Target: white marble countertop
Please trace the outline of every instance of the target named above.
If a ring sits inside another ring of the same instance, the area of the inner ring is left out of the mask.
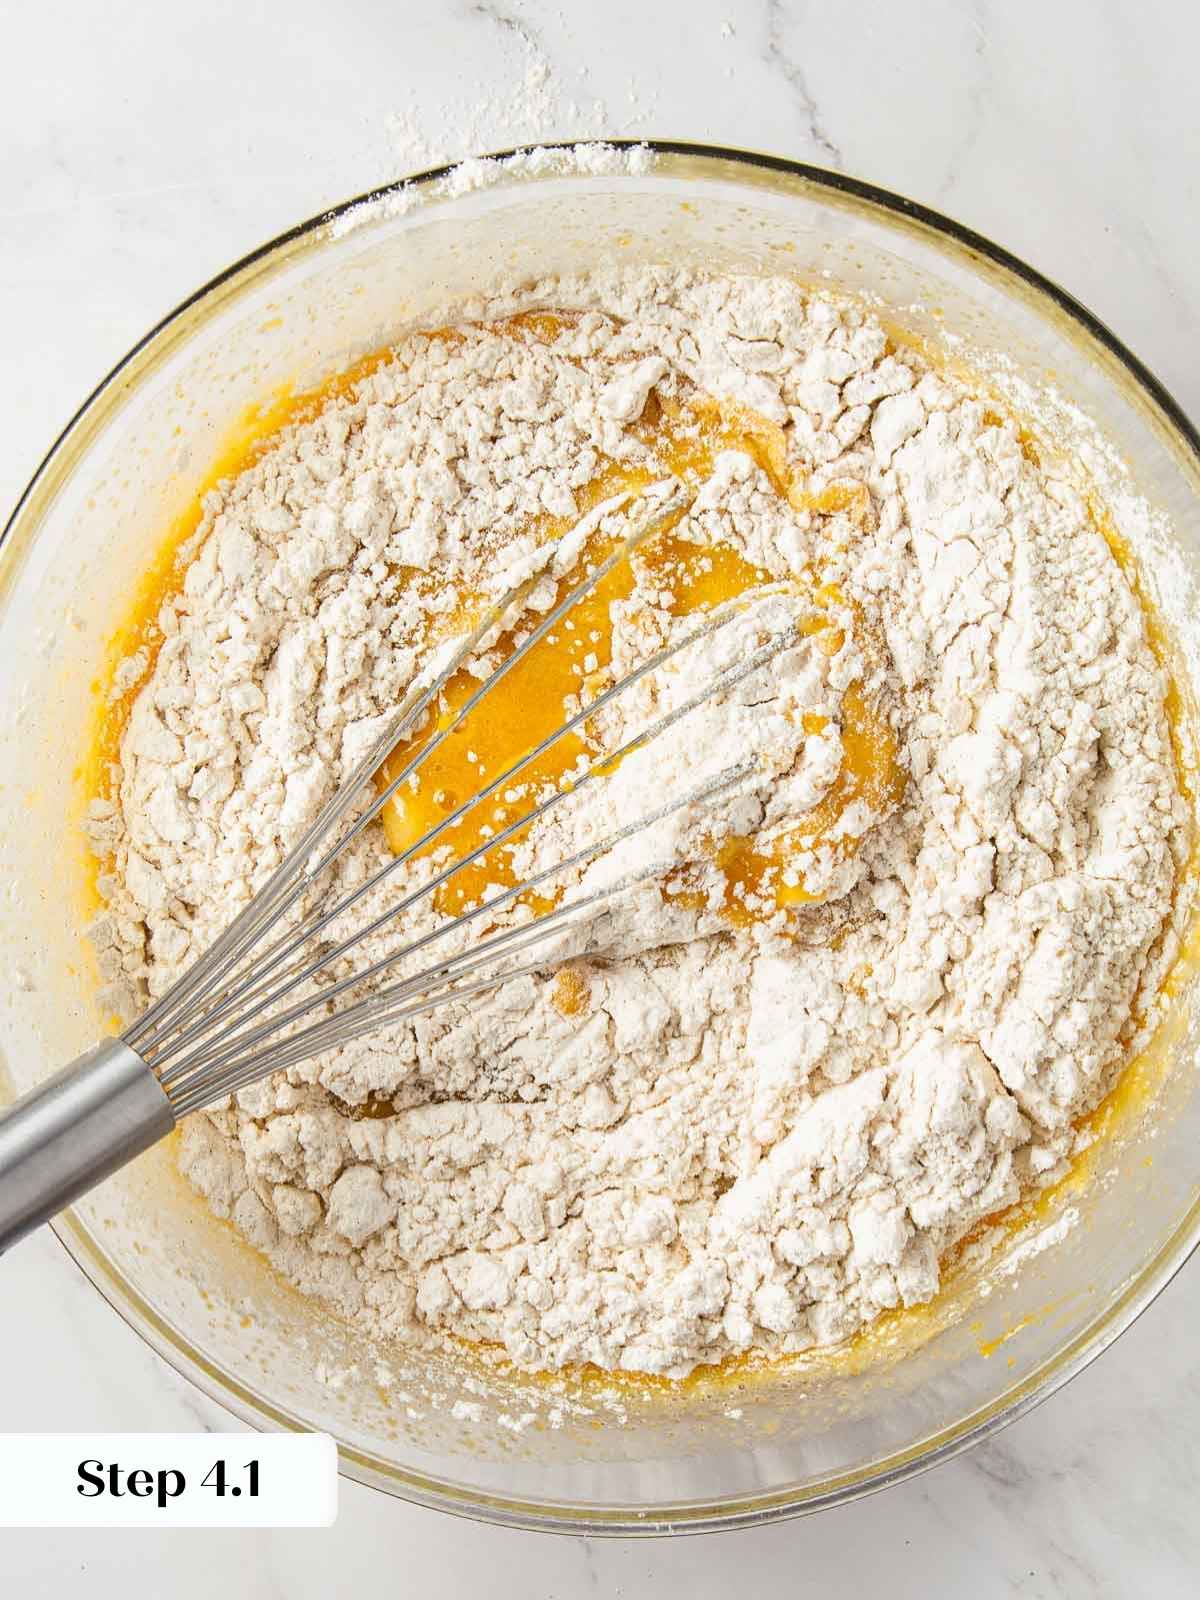
[[[599,7],[545,0],[210,0],[190,8],[125,0],[95,6],[40,0],[6,17],[6,86],[0,105],[0,349],[7,378],[0,392],[0,502],[7,511],[67,415],[128,346],[185,294],[251,246],[334,201],[443,158],[555,136],[644,135],[750,146],[840,168],[939,207],[997,239],[1071,289],[1119,332],[1193,414],[1200,417],[1196,74],[1200,12],[1175,0],[1008,0],[862,0],[853,7],[789,0],[611,0]],[[1200,1267],[1191,1266],[1115,1349],[1034,1415],[963,1459],[860,1505],[760,1531],[672,1542],[605,1542],[516,1534],[448,1519],[344,1482],[338,1526],[322,1533],[8,1533],[0,1537],[0,1593],[118,1598],[132,1586],[179,1597],[449,1594],[725,1596],[752,1576],[754,1591],[905,1596],[1193,1596],[1199,1583],[1200,1377],[1188,1336],[1200,1318]],[[0,1427],[10,1430],[229,1428],[233,1420],[174,1375],[112,1314],[46,1233],[3,1261]]]

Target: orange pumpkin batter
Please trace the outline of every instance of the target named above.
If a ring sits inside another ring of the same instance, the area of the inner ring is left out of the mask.
[[[472,794],[535,747],[564,722],[568,697],[605,687],[612,648],[611,605],[633,593],[636,579],[666,598],[667,609],[677,616],[700,612],[745,595],[771,579],[727,544],[695,544],[670,526],[613,568],[577,605],[560,627],[537,643],[392,796],[381,814],[390,844],[397,853],[407,850]],[[750,838],[723,843],[716,858],[730,886],[727,914],[736,921],[821,898],[782,878],[790,856],[827,843],[844,858],[858,845],[853,835],[830,841],[842,816],[857,800],[884,814],[897,803],[905,786],[894,735],[880,712],[854,684],[844,697],[843,767],[825,799],[789,834],[761,851]],[[764,417],[699,396],[685,406],[661,404],[652,396],[634,430],[653,453],[658,473],[608,461],[577,497],[580,516],[621,491],[637,491],[668,472],[695,486],[710,474],[717,452],[734,448],[750,455],[769,478],[776,492],[796,507],[866,514],[837,484],[811,497],[790,471],[783,431]],[[434,847],[462,857],[529,808],[539,793],[561,782],[585,756],[597,755],[578,731],[566,736],[523,771],[519,792],[509,805],[492,796],[439,836]],[[459,871],[437,891],[438,908],[451,915],[480,900],[487,886],[515,882],[510,862],[519,835]],[[480,682],[463,669],[446,685],[434,723],[396,748],[377,775],[381,791],[399,775],[421,745],[447,726]],[[579,569],[560,585],[559,596],[615,547],[595,537],[586,546]],[[559,540],[574,525],[570,519],[540,517],[536,533],[545,541]],[[822,591],[817,573],[804,586],[811,603],[840,598]],[[829,626],[829,649],[840,648],[841,632]],[[516,647],[509,635],[497,647],[503,657]],[[675,893],[688,894],[685,881],[670,885]],[[535,909],[547,903],[530,896]]]

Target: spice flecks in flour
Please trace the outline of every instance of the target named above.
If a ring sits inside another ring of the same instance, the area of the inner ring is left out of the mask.
[[[689,775],[696,750],[716,763],[749,736],[762,739],[765,775],[712,813],[681,816],[652,844],[687,862],[687,882],[657,879],[617,905],[566,983],[551,969],[279,1074],[184,1125],[182,1163],[191,1181],[304,1291],[325,1298],[372,1331],[418,1343],[454,1335],[497,1342],[527,1368],[581,1363],[674,1375],[752,1348],[778,1354],[845,1337],[887,1308],[930,1298],[945,1250],[978,1222],[1063,1167],[1077,1118],[1108,1089],[1169,955],[1172,892],[1189,838],[1163,707],[1166,685],[1135,598],[1067,475],[1026,458],[1016,432],[958,384],[893,351],[871,317],[777,279],[719,279],[645,270],[548,284],[466,309],[453,337],[412,336],[350,396],[282,436],[254,467],[210,496],[197,554],[160,620],[165,642],[127,725],[116,797],[93,815],[106,909],[95,930],[113,999],[129,1011],[170,984],[259,886],[406,691],[434,638],[454,631],[462,596],[480,604],[537,561],[547,518],[572,518],[605,462],[653,471],[652,416],[706,397],[776,430],[787,466],[751,445],[719,451],[681,537],[730,548],[755,569],[837,612],[834,650],[805,639],[640,771],[630,760],[594,800],[524,843],[523,870]],[[785,832],[830,803],[853,739],[852,693],[887,725],[906,781],[844,818],[854,849],[813,848],[802,872],[819,896],[733,918],[714,840]],[[681,624],[649,583],[614,604],[611,657],[619,671]],[[346,886],[388,855],[380,827],[339,865]],[[570,314],[540,326],[501,319],[532,307]]]

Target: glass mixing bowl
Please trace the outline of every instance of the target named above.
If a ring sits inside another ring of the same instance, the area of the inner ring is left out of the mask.
[[[1041,392],[1057,447],[1074,450],[1107,475],[1118,529],[1133,491],[1167,516],[1174,532],[1142,546],[1149,590],[1170,626],[1184,637],[1200,570],[1200,440],[1158,383],[1089,313],[1003,250],[910,202],[827,172],[746,153],[662,144],[646,173],[499,172],[497,182],[457,195],[434,173],[298,227],[224,272],[152,331],[96,390],[58,440],[17,507],[0,553],[0,970],[16,976],[0,1011],[0,1053],[14,1088],[23,1089],[89,1044],[99,1029],[90,964],[80,936],[86,897],[77,762],[86,745],[113,624],[238,417],[286,384],[303,389],[497,281],[648,261],[793,275],[881,301],[902,325],[954,360],[986,363],[997,389],[1026,380]],[[726,1374],[678,1387],[571,1378],[554,1385],[490,1370],[477,1355],[420,1359],[401,1347],[375,1347],[281,1283],[232,1231],[216,1223],[175,1173],[168,1143],[56,1221],[59,1238],[101,1293],[168,1362],[254,1427],[329,1430],[349,1476],[416,1501],[504,1523],[559,1530],[631,1533],[747,1525],[846,1500],[943,1460],[1019,1416],[1095,1358],[1157,1294],[1198,1241],[1195,1150],[1200,1147],[1195,1027],[1185,1003],[1142,1086],[1079,1179],[1054,1195],[989,1265],[960,1271],[933,1309],[889,1324],[864,1345],[764,1375]],[[1036,1249],[1068,1209],[1073,1224],[1053,1249]],[[1089,444],[1089,418],[1115,446],[1106,459]]]

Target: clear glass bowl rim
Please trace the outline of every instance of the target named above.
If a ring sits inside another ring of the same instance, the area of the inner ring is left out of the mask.
[[[339,1442],[340,1471],[353,1480],[424,1506],[500,1525],[569,1534],[640,1536],[751,1527],[845,1503],[898,1483],[948,1460],[1019,1419],[1066,1384],[1118,1338],[1158,1296],[1200,1243],[1200,1197],[1133,1280],[1102,1309],[1087,1328],[1031,1373],[1015,1392],[925,1441],[872,1466],[813,1486],[639,1511],[636,1507],[571,1507],[500,1498],[426,1477]],[[1107,325],[1065,289],[989,238],[907,197],[835,171],[755,151],[678,141],[605,140],[618,149],[648,148],[655,159],[654,175],[706,176],[763,185],[800,196],[807,190],[878,214],[976,258],[1062,316],[1075,337],[1116,363],[1172,442],[1200,468],[1200,433],[1167,389]],[[426,192],[452,169],[442,166],[368,190],[294,226],[245,255],[197,289],[149,330],[93,389],[50,446],[0,533],[0,558],[8,541],[32,535],[43,511],[97,432],[115,418],[137,383],[219,306],[306,248],[318,245],[330,225],[351,211],[406,189]],[[189,1345],[106,1257],[70,1210],[50,1224],[67,1253],[117,1314],[181,1375],[251,1428],[307,1432],[305,1420],[256,1396]],[[490,154],[499,161],[520,152],[504,149]]]

